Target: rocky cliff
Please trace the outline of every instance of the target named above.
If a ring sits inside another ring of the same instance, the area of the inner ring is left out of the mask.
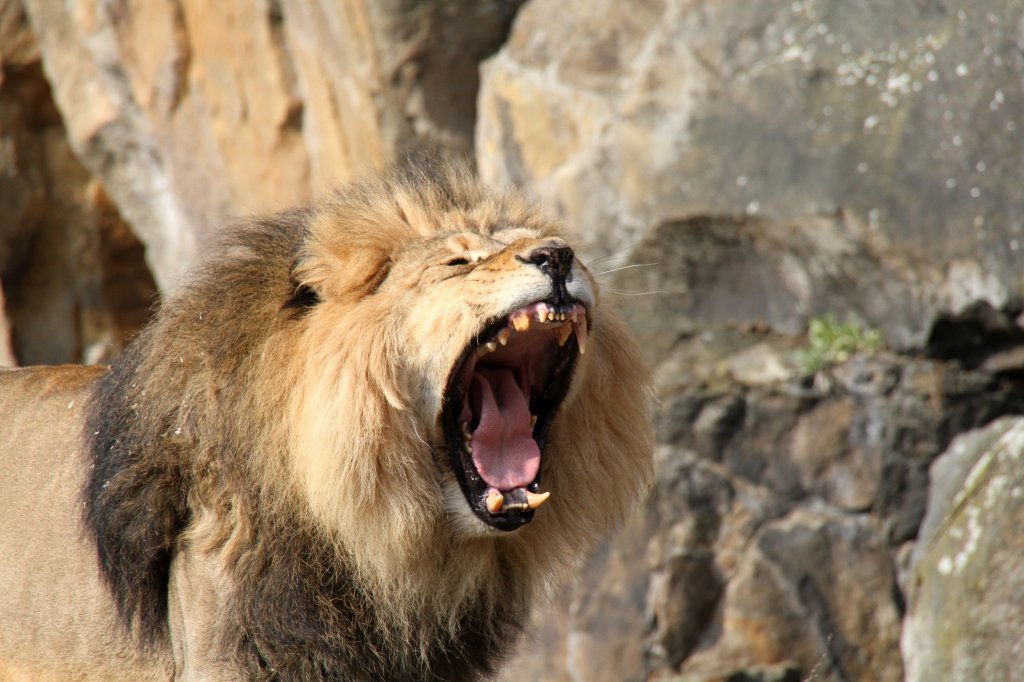
[[[1019,2],[804,0],[785,3],[577,0],[360,0],[345,3],[262,0],[223,4],[181,0],[0,0],[0,349],[0,364],[103,360],[117,351],[142,322],[157,290],[168,291],[227,216],[272,210],[307,201],[335,183],[421,147],[472,155],[487,181],[520,186],[578,233],[610,299],[623,307],[646,347],[658,380],[658,480],[639,512],[542,611],[506,676],[554,680],[854,680],[1013,679],[1024,639],[1020,466],[1024,405],[1024,129],[1024,9]]]

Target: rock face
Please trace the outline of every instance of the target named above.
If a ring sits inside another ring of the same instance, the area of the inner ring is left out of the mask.
[[[946,362],[908,359],[886,353],[860,357],[819,372],[813,385],[792,362],[791,340],[771,334],[723,328],[681,343],[660,363],[657,488],[636,519],[596,557],[575,588],[562,595],[556,613],[540,616],[532,640],[504,679],[671,680],[903,680],[904,666],[899,647],[905,602],[899,575],[926,510],[929,464],[955,435],[1003,414],[1024,411],[1024,393],[1017,384],[981,370],[966,371]],[[786,377],[751,375],[747,369],[755,356],[760,366],[780,366]]]
[[[407,149],[427,147],[466,155],[471,154],[479,62],[499,47],[521,0],[317,3],[268,0],[228,4],[178,0],[55,3],[48,0],[0,0],[0,48],[3,70],[0,97],[0,269],[17,357],[22,363],[96,361],[117,350],[127,333],[136,330],[154,296],[153,278],[163,291],[171,291],[204,244],[228,217],[292,207],[328,190],[333,184],[398,157]],[[107,294],[115,299],[110,310],[99,303]],[[141,263],[137,238],[145,245],[145,264]]]
[[[710,5],[676,0],[602,1],[591,3],[538,0],[525,7],[505,48],[485,66],[477,137],[481,171],[490,180],[520,184],[542,198],[595,243],[595,253],[611,253],[670,221],[714,221],[720,238],[784,240],[792,278],[776,296],[796,321],[807,321],[807,284],[859,278],[868,263],[871,277],[832,303],[837,312],[854,315],[883,330],[892,346],[921,346],[935,317],[984,301],[996,309],[1020,309],[1024,192],[1016,178],[1024,162],[1024,148],[1018,143],[1024,102],[1019,55],[1024,7],[1016,3],[951,1],[922,4],[831,0],[776,3],[719,2]],[[818,257],[804,268],[798,261],[802,245]]]
[[[157,293],[153,281],[142,260],[142,246],[107,196],[103,184],[83,168],[69,146],[66,133],[43,72],[35,36],[18,4],[0,2],[0,280],[6,300],[6,318],[12,329],[0,322],[0,364],[24,363],[97,362],[115,354],[138,329]]]
[[[1006,418],[959,438],[932,466],[929,506],[914,553],[909,579],[909,610],[903,632],[902,647],[909,682],[944,679],[1013,679],[1021,674],[1019,663],[1024,655],[1024,573],[1019,569],[1024,543],[1020,530],[1024,521],[1024,419]]]
[[[5,303],[2,290],[0,288],[0,367],[8,367],[17,366],[17,361],[11,343],[10,332],[11,334],[10,324],[6,317],[6,313],[4,309]]]
[[[582,567],[576,582],[543,607],[504,679],[794,682],[1013,678],[1023,653],[1020,503],[1021,421],[1003,415],[1024,413],[1024,188],[1019,180],[1024,163],[1024,5],[1014,2],[827,0],[695,3],[682,0],[400,0],[203,2],[199,0],[0,0],[0,302],[0,364],[104,360],[140,327],[157,289],[168,292],[225,218],[307,202],[334,184],[420,148],[473,156],[485,179],[521,186],[580,233],[607,299],[624,309],[657,371],[658,481],[635,517]],[[888,347],[819,358],[805,330],[831,318],[879,329]]]
[[[480,3],[470,1],[417,3],[403,0],[335,4],[272,0],[228,4],[178,0],[55,3],[48,0],[23,0],[38,38],[44,66],[72,145],[86,167],[104,183],[115,204],[145,242],[148,261],[162,289],[172,288],[199,248],[225,216],[282,209],[308,200],[337,182],[394,158],[401,148],[419,143],[469,151],[475,110],[476,64],[500,45],[518,2],[511,0]]]

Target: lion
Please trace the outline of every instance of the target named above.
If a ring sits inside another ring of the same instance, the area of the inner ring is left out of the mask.
[[[636,504],[652,479],[651,379],[639,349],[558,227],[516,193],[489,191],[465,168],[414,165],[344,187],[316,206],[240,223],[154,315],[154,319],[108,368],[67,366],[0,372],[0,586],[0,679],[9,680],[388,680],[479,679],[493,675],[521,635],[527,615]]]

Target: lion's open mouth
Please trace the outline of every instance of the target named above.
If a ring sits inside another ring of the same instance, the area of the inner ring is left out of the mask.
[[[544,301],[522,307],[488,325],[465,350],[449,379],[445,394],[442,423],[450,461],[469,506],[482,521],[499,530],[515,530],[532,519],[534,512],[550,495],[540,491],[541,460],[547,432],[554,416],[568,390],[576,358],[586,347],[588,324],[585,307],[578,303],[558,305]]]

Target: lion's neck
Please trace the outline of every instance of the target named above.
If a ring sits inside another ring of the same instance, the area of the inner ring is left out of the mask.
[[[284,679],[312,679],[335,676],[345,679],[472,679],[494,667],[498,654],[518,637],[526,617],[532,586],[527,576],[503,562],[494,541],[455,542],[438,534],[422,544],[435,543],[432,552],[421,546],[407,553],[388,570],[380,563],[359,564],[325,537],[309,529],[282,528],[280,522],[256,522],[247,551],[230,561],[230,607],[245,633],[236,646],[253,677],[270,667]]]

